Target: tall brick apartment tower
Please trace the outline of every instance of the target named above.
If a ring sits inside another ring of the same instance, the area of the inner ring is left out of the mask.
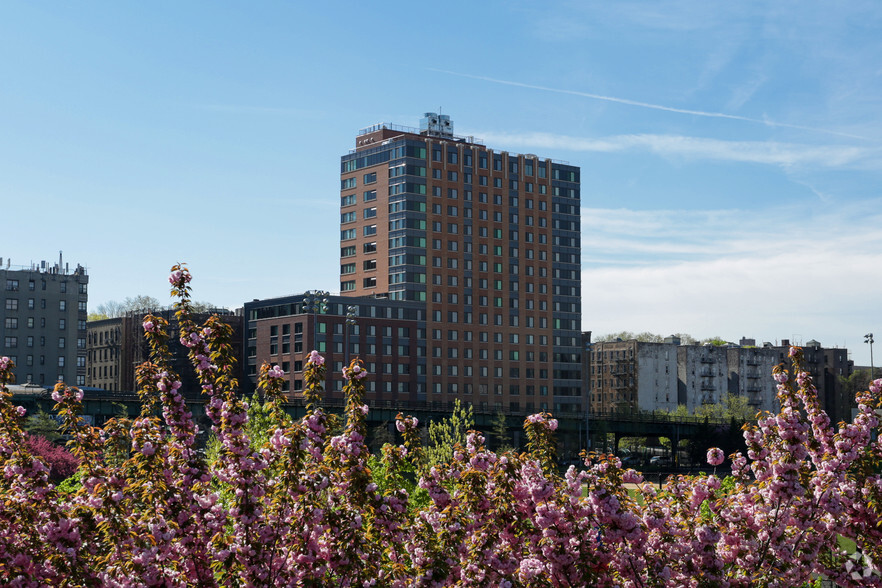
[[[455,137],[450,117],[426,112],[418,129],[380,123],[358,132],[355,149],[341,158],[341,295],[347,297],[370,296],[425,304],[425,338],[426,380],[414,391],[420,400],[449,401],[458,398],[480,407],[579,413],[584,410],[581,373],[580,170],[575,166],[535,156],[491,150],[472,137]]]

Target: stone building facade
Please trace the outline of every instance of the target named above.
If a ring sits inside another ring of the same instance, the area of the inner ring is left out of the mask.
[[[590,364],[586,366],[591,411],[599,413],[671,410],[682,404],[691,412],[704,405],[722,403],[728,394],[745,397],[748,406],[757,411],[773,411],[777,409],[776,385],[771,375],[774,367],[782,363],[789,367],[790,342],[784,339],[779,346],[766,343],[758,347],[753,339],[742,339],[738,344],[714,345],[682,345],[673,337],[663,343],[640,342],[636,340],[590,343]],[[849,401],[842,398],[840,377],[848,377],[854,369],[846,348],[825,348],[817,341],[811,340],[803,346],[807,370],[812,374],[821,404],[835,421],[849,418]]]
[[[51,265],[44,261],[30,266],[13,266],[7,261],[6,266],[0,263],[0,355],[11,357],[15,363],[14,375],[19,384],[29,383],[49,387],[60,381],[73,385],[84,385],[86,380],[86,327],[89,278],[84,267],[77,265],[73,270],[59,257],[58,263]]]
[[[148,311],[128,312],[124,316],[88,322],[87,346],[88,368],[86,382],[88,386],[100,388],[108,391],[128,393],[136,391],[136,367],[149,359],[149,348],[144,337],[143,320]],[[171,368],[181,377],[183,394],[187,396],[200,396],[201,388],[188,357],[188,349],[179,343],[177,320],[173,309],[155,309],[148,312],[169,320],[169,348],[172,357]],[[199,325],[215,313],[233,328],[232,342],[234,357],[242,357],[242,316],[227,309],[212,309],[206,312],[194,314],[193,320]],[[237,377],[242,381],[242,372],[240,364]]]

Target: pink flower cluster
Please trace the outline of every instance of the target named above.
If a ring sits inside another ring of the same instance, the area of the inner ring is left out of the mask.
[[[396,419],[396,427],[399,432],[402,433],[409,429],[416,429],[419,424],[419,420],[415,417],[406,417],[408,418]]]
[[[82,392],[62,385],[52,392],[79,465],[75,490],[61,491],[49,477],[47,457],[28,445],[7,390],[0,384],[0,572],[6,586],[34,587],[50,585],[223,587],[230,586],[514,586],[798,587],[818,577],[847,588],[882,587],[882,492],[880,422],[882,379],[857,397],[858,413],[852,422],[835,426],[820,407],[810,374],[801,367],[802,351],[794,347],[791,372],[776,369],[781,411],[764,415],[744,432],[748,453],[731,455],[732,475],[673,476],[660,491],[613,456],[586,454],[585,467],[560,472],[555,456],[557,420],[546,412],[526,418],[527,452],[499,455],[487,449],[483,435],[473,430],[455,446],[450,464],[428,464],[421,451],[418,419],[399,415],[395,424],[405,443],[372,455],[366,443],[365,369],[358,359],[349,365],[343,428],[317,405],[324,381],[323,358],[313,351],[304,374],[311,405],[304,417],[294,420],[283,409],[279,366],[261,367],[259,383],[265,404],[249,407],[236,390],[220,323],[198,328],[188,320],[183,272],[174,285],[182,301],[179,319],[193,368],[199,377],[219,450],[209,463],[195,448],[195,424],[182,396],[180,377],[170,369],[159,332],[144,328],[153,353],[138,372],[144,409],[136,420],[114,419],[102,428],[88,426],[80,416]],[[711,448],[706,457],[714,467],[724,464],[723,450]],[[9,381],[11,361],[0,359],[0,383]],[[839,546],[840,536],[857,543],[852,555]],[[637,486],[635,497],[624,484]]]
[[[720,449],[715,447],[708,450],[707,455],[707,461],[710,465],[714,466],[718,466],[722,464],[725,458],[724,452]]]
[[[527,423],[535,423],[540,424],[547,428],[551,431],[555,431],[558,427],[558,423],[557,419],[551,418],[547,414],[543,413],[537,413],[539,414],[534,414],[527,417]]]
[[[359,380],[365,378],[368,374],[366,370],[359,365],[355,365],[351,367],[344,367],[342,374],[345,380]]]
[[[312,364],[319,366],[324,365],[325,361],[324,357],[320,355],[318,351],[313,350],[309,353],[307,363]]]
[[[192,277],[190,273],[186,268],[181,267],[172,271],[168,278],[169,283],[176,288],[182,288],[186,284],[190,282]]]

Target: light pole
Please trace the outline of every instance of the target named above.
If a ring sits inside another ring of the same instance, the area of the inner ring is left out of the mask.
[[[317,314],[326,312],[328,308],[328,298],[329,292],[320,290],[305,291],[303,302],[303,310],[304,312],[313,314],[313,349],[317,350]]]
[[[870,378],[872,381],[874,378],[873,352],[873,345],[874,341],[873,337],[873,333],[869,333],[865,335],[865,343],[868,343],[870,347],[871,371]]]
[[[349,365],[349,342],[350,326],[356,324],[356,319],[358,315],[358,307],[354,305],[349,305],[347,308],[345,323],[345,358],[344,367]]]

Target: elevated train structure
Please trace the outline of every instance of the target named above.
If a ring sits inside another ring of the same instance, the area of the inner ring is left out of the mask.
[[[618,449],[620,439],[628,437],[653,437],[670,439],[672,446],[677,446],[681,440],[690,439],[707,430],[707,426],[729,426],[730,422],[713,422],[697,417],[672,417],[666,414],[640,413],[633,414],[589,412],[581,415],[569,413],[555,416],[559,423],[557,435],[561,457],[575,458],[581,449],[592,447],[591,440],[596,441],[598,435],[611,434],[615,440],[614,450]],[[110,419],[124,414],[133,418],[141,413],[142,403],[137,395],[129,393],[115,393],[96,388],[83,387],[83,415],[89,423],[100,426]],[[416,417],[423,423],[448,417],[453,412],[454,404],[447,402],[411,402],[388,400],[372,402],[367,416],[368,426],[392,425],[399,413]],[[504,416],[515,447],[521,447],[525,441],[522,429],[524,420],[528,415],[526,411],[485,410],[472,406],[475,428],[487,434],[498,422],[500,411]],[[14,405],[23,406],[30,415],[42,410],[52,415],[55,404],[48,389],[33,385],[9,386]],[[211,426],[206,417],[204,399],[186,398],[185,400],[201,430],[207,430]],[[303,417],[307,411],[302,399],[296,399],[285,404],[285,411],[295,418]],[[343,413],[344,403],[343,399],[327,399],[321,404],[326,411]]]

